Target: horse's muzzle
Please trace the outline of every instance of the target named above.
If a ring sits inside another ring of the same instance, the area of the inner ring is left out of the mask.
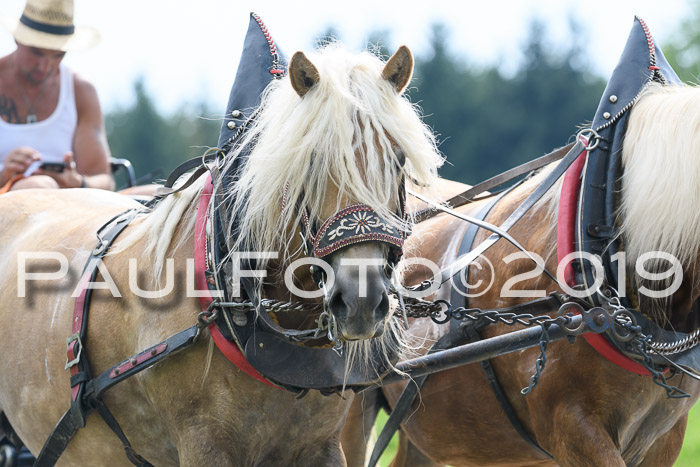
[[[386,289],[382,286],[382,291],[377,290],[366,297],[360,297],[355,294],[347,294],[340,288],[332,293],[329,303],[329,309],[336,317],[339,331],[347,341],[367,339],[379,336],[383,333],[385,319],[390,307],[390,302]]]

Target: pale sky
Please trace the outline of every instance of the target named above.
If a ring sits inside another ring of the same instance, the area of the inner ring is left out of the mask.
[[[154,96],[161,111],[171,112],[183,103],[205,99],[215,107],[220,101],[223,112],[235,73],[251,10],[260,15],[278,44],[289,57],[297,50],[312,48],[314,38],[333,25],[347,45],[355,49],[363,48],[371,32],[388,29],[390,49],[406,43],[418,56],[427,54],[431,23],[440,21],[446,24],[452,37],[451,52],[476,66],[497,63],[514,69],[521,57],[518,52],[527,35],[530,19],[539,18],[547,25],[553,46],[567,45],[568,17],[572,14],[579,18],[589,45],[593,73],[607,77],[615,66],[636,14],[644,18],[660,47],[675,33],[674,29],[689,12],[689,0],[596,0],[446,1],[310,0],[303,2],[272,0],[259,1],[221,0],[76,0],[76,24],[97,27],[102,33],[102,42],[90,50],[69,52],[64,62],[95,84],[105,110],[128,105],[133,99],[133,80],[140,75],[145,76],[147,91]],[[1,0],[0,14],[19,18],[24,6],[24,0]],[[14,50],[14,41],[9,33],[0,29],[0,56]]]

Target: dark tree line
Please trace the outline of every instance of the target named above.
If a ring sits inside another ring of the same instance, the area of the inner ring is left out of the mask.
[[[180,163],[190,158],[202,155],[209,146],[216,146],[221,122],[212,116],[223,114],[224,101],[221,109],[213,110],[204,102],[192,105],[184,105],[172,115],[164,116],[159,113],[152,99],[146,92],[143,79],[138,79],[134,85],[135,101],[131,106],[109,112],[106,116],[106,125],[110,147],[114,157],[127,158],[132,162],[137,176],[144,183],[149,183],[155,179],[163,180]]]
[[[529,36],[522,46],[522,61],[514,74],[505,76],[498,66],[474,67],[467,57],[455,57],[448,49],[449,35],[445,26],[434,25],[430,39],[430,53],[417,57],[413,83],[408,92],[410,99],[422,108],[425,120],[438,136],[441,149],[449,161],[441,170],[441,176],[473,184],[508,168],[541,155],[572,140],[578,129],[592,119],[605,84],[583,49],[583,36],[575,22],[571,21],[571,41],[564,50],[552,51],[543,25],[536,21],[531,23]],[[136,98],[133,105],[110,112],[106,119],[109,140],[114,156],[130,158],[139,176],[155,172],[167,175],[179,162],[203,153],[206,147],[216,145],[221,121],[209,118],[223,113],[227,96],[222,96],[220,110],[203,103],[183,107],[173,115],[163,116],[157,110],[141,79],[134,86]],[[679,29],[684,32],[675,43],[664,47],[671,62],[680,61],[684,80],[697,76],[698,57],[692,54],[698,49],[699,21],[689,20]],[[370,39],[384,55],[389,52],[382,46],[389,33],[377,32]],[[319,42],[335,34],[332,28],[319,36]]]
[[[416,72],[416,92],[410,95],[423,107],[426,122],[438,133],[442,142],[440,147],[450,163],[441,170],[444,177],[475,183],[517,164],[530,160],[568,142],[576,132],[578,127],[592,118],[605,83],[602,79],[584,72],[585,58],[578,44],[574,42],[567,50],[556,54],[547,48],[544,28],[540,23],[532,22],[528,40],[524,43],[522,64],[513,76],[506,77],[495,66],[477,70],[468,63],[451,56],[447,49],[448,37],[443,27],[434,26],[431,41],[432,57],[418,57]]]

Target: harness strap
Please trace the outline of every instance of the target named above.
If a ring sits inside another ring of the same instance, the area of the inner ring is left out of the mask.
[[[524,441],[537,451],[549,458],[553,458],[548,452],[541,447],[525,428],[520,421],[514,409],[507,398],[496,375],[490,359],[480,361],[482,370],[491,389],[508,420]],[[451,323],[451,332],[460,327],[470,342],[476,342],[482,339],[479,330],[475,325],[467,325],[470,323],[457,323],[454,319]],[[471,224],[467,230],[459,249],[459,255],[463,254],[469,251],[472,247],[479,229],[475,224]],[[469,297],[460,293],[456,288],[453,288],[451,300],[453,307],[457,300],[463,300],[462,306],[468,308]],[[478,217],[484,220],[498,199],[483,208]],[[534,302],[533,305],[538,306],[540,302]],[[532,303],[528,301],[528,306]]]
[[[117,436],[124,446],[126,457],[135,465],[141,467],[154,467],[152,465],[137,453],[136,453],[116,420],[103,401],[96,399],[92,401],[92,402],[105,422],[109,427]]]
[[[84,425],[84,419],[75,419],[75,413],[69,409],[61,418],[56,425],[42,448],[32,467],[50,467],[54,466],[74,435],[80,427],[81,423]],[[83,413],[86,417],[93,409],[89,408]]]
[[[394,434],[399,429],[401,424],[428,376],[427,374],[413,379],[408,382],[400,396],[376,441],[367,467],[372,467],[376,466],[381,456],[385,450]],[[450,332],[443,336],[429,349],[428,354],[448,349],[459,344],[463,337],[461,334]]]
[[[540,446],[532,435],[526,430],[502,388],[489,358],[480,362],[483,372],[494,395],[498,401],[501,408],[515,430],[526,443],[541,454],[548,458],[553,459],[550,453]],[[471,342],[476,342],[482,340],[479,332],[472,326],[465,326],[465,331]]]
[[[394,434],[399,427],[428,375],[414,378],[414,384],[408,384],[404,389],[391,414],[378,438],[370,457],[369,466],[373,467],[378,461]],[[496,376],[490,360],[485,360],[480,362],[488,383],[507,417],[515,429],[528,444],[546,457],[551,458],[551,455],[536,442],[525,429],[504,393]],[[429,350],[429,354],[441,350],[445,350],[457,345],[466,338],[472,342],[481,340],[477,327],[472,321],[460,322],[452,321],[449,332],[445,335]],[[471,222],[463,238],[458,251],[459,257],[466,254],[471,250],[481,223]],[[548,311],[552,304],[559,307],[560,303],[554,295],[550,297],[512,306],[512,311],[530,307],[543,308]],[[493,199],[482,208],[473,219],[482,222],[497,202],[519,184],[516,184]],[[468,308],[468,296],[454,287],[451,294],[451,304],[461,299],[464,307]]]
[[[476,196],[499,186],[520,176],[532,171],[543,167],[552,162],[562,159],[573,146],[574,142],[550,153],[510,169],[473,186],[462,193],[454,196],[443,203],[454,209],[474,201]],[[416,222],[421,222],[434,216],[441,212],[432,207],[430,207],[415,213],[415,218]]]
[[[488,383],[501,408],[513,427],[523,440],[535,450],[546,457],[552,458],[551,454],[544,450],[524,427],[503,390],[494,369],[490,359],[480,361],[481,368]],[[477,225],[471,223],[460,245],[458,255],[464,254],[472,249],[477,234],[479,229]],[[479,330],[475,326],[461,325],[452,320],[451,325],[452,330],[456,327],[462,328],[464,333],[470,342],[476,342],[481,340],[481,336]],[[469,296],[460,294],[457,290],[453,289],[451,300],[453,304],[458,300],[463,299],[463,307],[468,308]],[[484,208],[477,217],[483,220],[488,214],[497,200],[497,198]],[[570,150],[573,144],[554,152],[546,157],[556,154],[561,158],[561,154],[566,150]]]
[[[502,388],[490,359],[480,361],[481,367],[488,384],[507,418],[513,427],[523,440],[535,450],[546,457],[552,458],[551,454],[544,450],[524,427]],[[469,252],[472,248],[479,229],[477,225],[471,223],[461,242],[458,254],[460,256]],[[479,330],[476,326],[465,325],[451,321],[451,332],[456,328],[461,328],[470,342],[476,342],[482,340]],[[459,300],[464,302],[459,304],[468,309],[469,297],[460,293],[454,286],[450,300],[453,305]],[[494,200],[476,216],[484,220],[497,200]],[[573,146],[573,144],[554,152],[559,154]],[[539,301],[532,304],[539,305]]]
[[[67,446],[70,440],[77,430],[85,426],[85,420],[87,416],[95,408],[89,404],[85,394],[86,382],[92,379],[83,342],[87,329],[87,320],[90,301],[93,289],[89,286],[96,279],[102,259],[117,236],[125,229],[136,214],[136,210],[129,210],[113,218],[98,231],[98,243],[88,260],[80,280],[79,286],[82,290],[80,296],[76,299],[74,309],[74,317],[72,321],[72,335],[66,340],[67,346],[67,358],[66,369],[70,369],[71,375],[71,406],[59,421],[47,440],[33,466],[53,466]]]
[[[151,465],[134,451],[120,427],[101,399],[104,392],[108,389],[131,376],[148,368],[164,358],[193,344],[199,333],[199,327],[195,325],[178,333],[164,341],[141,352],[108,369],[95,378],[87,382],[81,401],[85,406],[83,413],[85,418],[96,408],[107,424],[115,433],[124,445],[127,456],[134,465],[145,466]],[[69,409],[60,420],[49,437],[37,459],[34,466],[50,466],[54,465],[75,433],[84,423],[84,419],[76,419],[74,410]]]
[[[413,384],[409,383],[403,390],[375,444],[369,462],[369,467],[374,467],[385,450],[394,434],[399,428],[428,375],[424,375],[413,379]],[[453,327],[432,346],[428,353],[432,353],[459,345],[464,338],[463,332],[459,325]],[[479,229],[478,225],[470,223],[460,245],[458,256],[467,253],[472,245]],[[475,219],[483,221],[496,203],[506,194],[519,184],[515,185],[492,199],[476,214]],[[453,289],[450,302],[454,303],[456,299],[467,298]]]
[[[491,235],[487,239],[464,255],[460,256],[451,267],[446,269],[441,272],[441,283],[445,283],[454,275],[466,267],[487,250],[501,238],[505,238],[512,242],[509,236],[504,237],[503,234],[509,230],[512,226],[524,216],[535,203],[541,199],[544,195],[566,171],[571,164],[576,160],[585,147],[581,141],[577,141],[573,148],[569,150],[565,157],[559,163],[553,171],[549,173],[545,179],[520,205],[501,225],[498,232]],[[473,222],[469,216],[464,216],[451,209],[440,206],[439,208],[457,217]],[[479,226],[489,229],[490,224]],[[517,246],[517,242],[513,243]]]
[[[87,383],[85,392],[85,396],[89,401],[100,400],[105,391],[126,379],[150,367],[176,352],[188,347],[194,343],[199,334],[200,329],[199,325],[193,325],[161,342],[111,367]]]
[[[202,175],[208,170],[206,163],[216,159],[221,153],[217,151],[207,153],[203,156],[190,159],[182,163],[171,172],[166,181],[163,187],[159,188],[156,193],[155,198],[160,199],[164,197],[183,190],[190,186]],[[175,190],[172,187],[182,175],[193,169],[196,169],[190,176],[186,182]]]

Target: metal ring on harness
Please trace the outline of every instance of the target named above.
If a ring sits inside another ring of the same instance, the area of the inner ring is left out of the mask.
[[[639,327],[633,314],[626,309],[618,309],[613,313],[612,318],[613,322],[616,324],[612,329],[615,339],[621,342],[627,342],[633,339],[639,330]]]
[[[198,326],[201,328],[206,327],[216,322],[218,314],[218,309],[216,308],[219,304],[218,302],[212,301],[206,310],[199,313],[197,317]]]
[[[438,318],[437,319],[438,313],[431,313],[431,319],[437,324],[442,324],[446,323],[450,321],[452,317],[452,306],[450,302],[446,300],[442,299],[438,299],[433,302],[435,304],[440,305],[444,305],[448,308],[444,312],[445,316],[446,317],[442,320]]]
[[[589,129],[584,129],[578,132],[575,139],[579,140],[583,139],[590,143],[591,139],[594,139],[594,143],[585,147],[585,150],[588,152],[592,151],[597,148],[601,139],[600,135],[592,128],[587,128]]]
[[[582,334],[586,327],[586,323],[582,319],[576,327],[569,327],[574,322],[570,319],[572,315],[579,314],[583,315],[585,311],[584,307],[578,303],[574,302],[565,302],[560,307],[557,313],[558,316],[569,319],[569,321],[562,324],[562,327],[567,334],[573,336],[577,336]],[[574,310],[569,311],[570,308]]]

